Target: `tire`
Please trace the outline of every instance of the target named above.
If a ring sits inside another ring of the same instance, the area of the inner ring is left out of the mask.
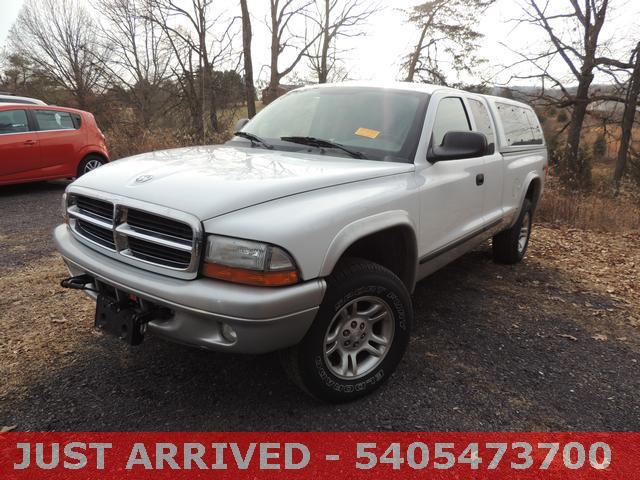
[[[520,262],[523,258],[526,252],[529,242],[532,224],[532,204],[529,199],[525,199],[518,219],[512,227],[494,236],[492,244],[494,260],[499,263],[508,264],[514,264]]]
[[[389,270],[378,264],[360,259],[344,259],[327,279],[327,291],[316,318],[310,329],[299,344],[282,352],[281,358],[284,367],[290,377],[298,386],[311,395],[322,400],[336,403],[354,400],[370,393],[379,387],[394,371],[401,359],[409,342],[413,313],[410,295],[402,281]]]
[[[77,178],[107,163],[107,161],[102,157],[98,155],[94,154],[90,154],[83,158],[78,165],[77,172]]]

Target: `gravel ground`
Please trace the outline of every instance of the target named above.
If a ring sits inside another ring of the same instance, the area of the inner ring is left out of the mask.
[[[478,249],[418,284],[414,297],[416,326],[410,347],[397,372],[384,387],[370,397],[342,406],[322,404],[304,395],[285,378],[276,355],[256,356],[225,355],[185,348],[149,336],[141,347],[128,347],[92,329],[92,303],[80,293],[57,287],[66,269],[53,251],[49,230],[60,221],[59,204],[64,182],[0,188],[0,380],[0,425],[17,425],[18,430],[574,430],[640,430],[640,370],[640,315],[639,286],[640,244],[638,232],[616,236],[542,226],[536,228],[527,260],[519,266],[507,267],[492,263],[489,245]]]

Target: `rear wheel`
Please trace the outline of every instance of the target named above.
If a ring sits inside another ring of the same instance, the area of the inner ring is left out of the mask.
[[[89,172],[98,168],[106,163],[107,163],[105,159],[98,155],[88,155],[79,163],[77,172],[77,176],[79,177]]]
[[[529,242],[532,224],[532,204],[529,199],[525,199],[519,216],[515,224],[509,229],[498,234],[493,237],[493,251],[494,259],[498,262],[508,264],[514,264],[522,260],[526,252]]]
[[[290,377],[304,390],[316,397],[326,401],[341,402],[353,400],[371,392],[380,386],[393,372],[401,359],[408,344],[413,313],[409,293],[399,278],[387,269],[373,262],[355,259],[346,259],[327,280],[327,292],[314,323],[300,344],[282,353],[283,363]]]

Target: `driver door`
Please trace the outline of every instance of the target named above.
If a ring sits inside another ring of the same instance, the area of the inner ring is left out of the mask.
[[[447,263],[451,256],[456,256],[456,249],[483,227],[483,210],[484,190],[483,186],[484,162],[483,157],[440,161],[432,163],[423,159],[416,159],[417,174],[420,187],[420,230],[419,251],[421,270],[429,270],[420,273],[428,274],[432,270],[422,266],[435,262],[441,265]],[[472,131],[471,118],[466,100],[464,96],[448,93],[435,93],[431,100],[425,124],[432,145],[441,145],[444,135],[450,131]],[[447,256],[450,251],[452,255]]]

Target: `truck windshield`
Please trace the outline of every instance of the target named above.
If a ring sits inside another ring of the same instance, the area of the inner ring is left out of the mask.
[[[242,128],[242,132],[257,136],[279,150],[299,150],[324,152],[332,155],[357,157],[373,160],[404,162],[412,162],[417,146],[429,97],[425,93],[378,88],[348,87],[327,87],[294,91],[280,98],[264,109]]]

